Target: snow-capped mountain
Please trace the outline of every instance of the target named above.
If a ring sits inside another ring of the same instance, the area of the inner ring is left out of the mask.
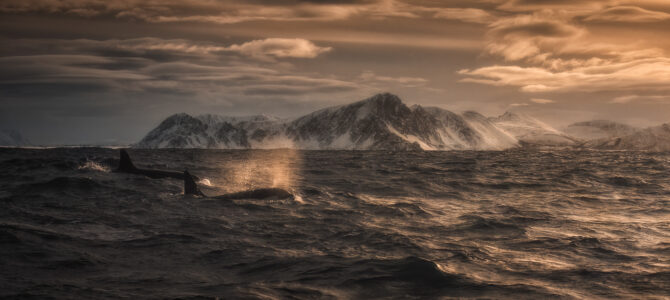
[[[518,146],[517,139],[499,128],[484,116],[474,112],[470,112],[460,115],[439,108],[415,106],[407,107],[397,96],[390,94],[378,94],[368,99],[346,105],[323,109],[293,120],[285,120],[264,116],[237,118],[208,115],[193,117],[184,113],[173,115],[165,120],[135,146],[143,148],[282,148],[315,149],[388,150],[446,150],[457,149],[488,150],[500,150]]]
[[[17,131],[13,130],[6,130],[2,129],[4,130],[0,130],[0,146],[13,146],[11,147],[28,146],[32,144]]]
[[[438,108],[424,108],[420,106],[407,107],[396,95],[380,94],[368,99],[347,105],[321,110],[297,119],[288,124],[286,134],[302,149],[385,149],[408,150],[414,149],[433,150],[472,149],[506,149],[517,145],[516,140],[502,132],[484,118],[469,118]],[[493,131],[494,136],[486,136]]]
[[[505,112],[503,115],[488,119],[495,125],[514,136],[521,144],[526,145],[549,146],[572,146],[577,143],[577,139],[552,127],[547,124],[527,115],[509,112]]]
[[[630,135],[640,130],[639,129],[628,125],[606,120],[594,120],[592,121],[580,122],[572,124],[566,127],[564,132],[572,136],[584,140],[588,140],[610,138],[625,136]]]
[[[322,109],[295,119],[284,119],[263,115],[243,117],[231,117],[208,114],[196,116],[181,113],[170,116],[147,134],[135,147],[142,148],[206,148],[229,149],[269,149],[284,148],[326,150],[501,150],[523,146],[592,148],[604,149],[670,151],[670,124],[641,130],[627,125],[609,121],[593,121],[576,123],[567,127],[564,133],[530,116],[508,112],[498,117],[488,118],[476,112],[471,111],[459,114],[437,107],[407,106],[397,96],[385,93],[354,103]]]
[[[615,150],[637,150],[660,151],[670,151],[670,123],[658,126],[636,131],[634,133],[623,136],[617,137],[593,140],[588,142],[584,145],[586,148]]]
[[[252,148],[252,141],[262,140],[267,137],[269,132],[280,132],[279,127],[283,127],[279,119],[267,116],[231,117],[220,116],[208,114],[194,117],[184,113],[180,113],[171,116],[164,120],[159,126],[148,133],[135,147],[142,148],[212,148],[239,149]]]

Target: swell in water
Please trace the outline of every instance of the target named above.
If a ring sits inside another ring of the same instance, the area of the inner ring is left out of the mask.
[[[130,150],[136,165],[156,169],[188,170],[211,184],[200,186],[209,196],[258,187],[283,187],[295,193],[299,201],[223,201],[182,195],[183,183],[172,179],[153,180],[142,176],[109,172],[117,165],[118,150],[89,148],[64,149],[0,149],[0,296],[12,298],[111,298],[291,298],[302,299],[431,298],[572,299],[663,298],[670,294],[670,153],[569,151],[439,152],[302,151]]]

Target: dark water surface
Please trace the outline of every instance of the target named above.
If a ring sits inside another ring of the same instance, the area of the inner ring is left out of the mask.
[[[117,149],[0,149],[0,298],[62,299],[137,298],[284,298],[303,299],[434,298],[599,299],[628,298],[668,299],[670,292],[670,153],[630,152],[518,151],[496,152],[397,152],[299,151],[129,150],[136,166],[189,171],[203,179],[200,184],[208,195],[272,186],[289,189],[297,195],[295,200],[271,201],[220,201],[183,195],[183,182],[172,179],[153,180],[142,176],[109,172],[118,161]]]

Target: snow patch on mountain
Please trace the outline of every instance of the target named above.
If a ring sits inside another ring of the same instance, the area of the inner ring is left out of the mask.
[[[503,115],[489,119],[496,125],[516,138],[524,145],[547,146],[572,146],[578,143],[577,139],[552,127],[551,126],[532,117],[519,113],[505,112]]]

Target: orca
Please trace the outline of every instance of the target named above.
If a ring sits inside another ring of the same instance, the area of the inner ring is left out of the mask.
[[[134,166],[130,158],[130,157],[125,149],[120,149],[120,160],[119,165],[115,172],[135,174],[144,175],[153,179],[166,178],[184,179],[184,173],[180,172],[172,171],[161,170],[141,169]]]
[[[188,171],[184,171],[183,175],[184,179],[184,195],[195,195],[210,198],[221,200],[239,200],[243,199],[254,200],[274,200],[293,199],[294,196],[289,192],[283,189],[277,188],[267,188],[255,189],[233,193],[225,194],[211,197],[204,194],[198,187],[192,175]]]

